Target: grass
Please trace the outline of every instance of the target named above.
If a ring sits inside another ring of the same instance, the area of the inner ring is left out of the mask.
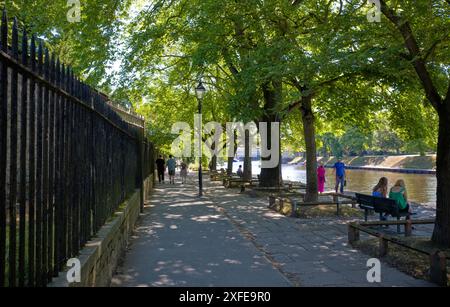
[[[429,256],[400,246],[395,244],[389,244],[389,248],[388,255],[382,258],[383,261],[403,272],[418,279],[420,279],[429,281],[429,264],[430,266]],[[378,238],[370,238],[370,239],[358,241],[353,244],[354,247],[373,257],[378,257]],[[426,250],[430,252],[437,248],[429,239],[409,237],[411,238],[401,238],[415,247]],[[450,253],[450,249],[442,249],[448,256]],[[447,272],[450,272],[450,265],[447,260]],[[448,274],[448,278],[450,279],[450,274]],[[446,286],[450,286],[449,282]]]
[[[301,218],[305,218],[328,217],[336,217],[336,206],[324,205],[318,205],[318,206],[303,208],[297,208],[297,216]],[[340,217],[349,218],[361,218],[364,216],[360,209],[349,207],[351,206],[340,206]]]

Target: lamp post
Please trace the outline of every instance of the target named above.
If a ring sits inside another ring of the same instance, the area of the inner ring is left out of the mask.
[[[203,194],[202,170],[202,142],[201,133],[202,129],[200,127],[199,136],[199,166],[198,170],[199,188],[199,196],[201,197]],[[202,113],[202,101],[206,90],[202,83],[201,79],[198,85],[195,90],[198,101],[198,112],[200,116]]]

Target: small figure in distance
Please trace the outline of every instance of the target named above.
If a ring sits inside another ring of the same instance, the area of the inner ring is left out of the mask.
[[[157,170],[159,183],[163,182],[164,183],[165,164],[165,162],[162,155],[159,155],[159,158],[155,161],[157,166]]]
[[[237,171],[237,175],[242,178],[243,176],[243,174],[242,165],[239,165],[239,167]]]
[[[334,172],[336,176],[336,179],[335,192],[338,193],[339,187],[340,185],[340,193],[342,194],[344,193],[345,179],[346,175],[345,168],[345,164],[343,163],[341,158],[339,158],[337,162],[334,165]]]
[[[321,162],[320,165],[317,170],[318,182],[318,192],[323,194],[325,185],[326,179],[326,171],[323,162]]]
[[[180,165],[180,175],[182,182],[182,184],[186,184],[187,180],[187,165],[183,160]]]
[[[170,182],[171,184],[175,184],[175,178],[176,162],[172,155],[170,155],[168,160],[167,163],[168,170]]]

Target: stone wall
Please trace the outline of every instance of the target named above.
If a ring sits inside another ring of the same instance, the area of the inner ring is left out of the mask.
[[[95,238],[88,242],[84,248],[82,249],[78,258],[81,264],[81,283],[69,283],[66,279],[67,271],[61,272],[58,277],[54,279],[52,283],[47,286],[52,287],[104,287],[109,285],[113,274],[117,266],[120,259],[125,252],[130,236],[139,217],[140,213],[140,190],[136,190],[133,194],[113,217],[113,219],[102,227]],[[146,200],[150,195],[154,180],[152,175],[144,181],[144,194]]]

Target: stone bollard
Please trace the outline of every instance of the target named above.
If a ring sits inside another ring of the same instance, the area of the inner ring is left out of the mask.
[[[440,286],[447,286],[447,267],[446,258],[444,253],[440,251],[436,251],[430,255],[430,280]]]
[[[267,198],[269,198],[269,206],[267,207],[272,208],[273,208],[273,207],[275,203],[275,196],[273,195],[271,195]]]

